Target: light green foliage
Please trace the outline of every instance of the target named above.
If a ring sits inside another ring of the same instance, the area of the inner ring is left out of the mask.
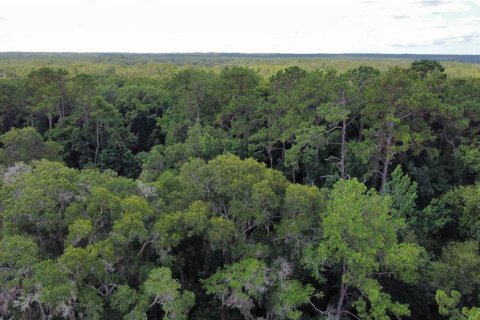
[[[286,181],[278,172],[269,169],[252,159],[242,160],[232,155],[224,155],[196,168],[185,165],[182,169],[181,175],[193,184],[202,188],[205,195],[214,202],[218,215],[234,222],[241,233],[245,234],[254,227],[262,225],[268,226],[272,215],[278,210],[280,203],[279,195],[285,187]]]
[[[136,240],[144,241],[148,234],[144,223],[154,218],[153,210],[149,203],[135,194],[137,188],[136,184],[110,174],[87,171],[81,172],[67,168],[60,164],[43,160],[39,162],[32,162],[31,170],[20,172],[3,184],[1,193],[4,209],[1,214],[2,220],[0,247],[0,263],[2,281],[11,288],[1,290],[16,290],[21,296],[18,303],[19,310],[32,317],[70,317],[74,315],[90,319],[102,319],[105,300],[116,286],[129,271],[118,267],[120,262],[129,264],[128,260],[135,257],[131,250]],[[16,300],[14,295],[7,303],[11,308]]]
[[[441,290],[437,290],[436,295],[436,299],[437,303],[439,306],[439,313],[442,315],[449,315],[454,307],[459,303],[461,295],[458,291],[452,291],[450,296],[445,291]]]
[[[117,173],[111,170],[107,170],[100,172],[94,169],[84,169],[79,172],[77,177],[78,183],[82,188],[82,195],[88,195],[91,191],[92,187],[101,187],[106,189],[115,195],[119,197],[127,197],[136,194],[138,187],[134,180],[119,176]]]
[[[407,305],[392,301],[390,295],[382,291],[382,286],[376,281],[372,279],[366,279],[362,284],[362,293],[367,297],[361,297],[353,303],[361,319],[366,319],[370,320],[377,319],[387,320],[391,318],[387,314],[392,313],[397,318],[405,316],[410,316],[410,311]]]
[[[417,197],[416,193],[417,185],[416,183],[411,181],[410,177],[404,174],[400,166],[397,166],[393,172],[392,172],[390,181],[386,184],[384,192],[389,195],[392,200],[392,209],[395,209],[399,217],[401,217],[406,220],[413,218],[411,216],[415,210],[415,201]]]
[[[223,144],[222,137],[216,137],[211,134],[212,128],[204,128],[201,124],[199,119],[197,118],[196,122],[193,127],[189,129],[185,142],[185,146],[187,154],[192,157],[197,157],[208,160],[218,155],[223,153],[224,148]]]
[[[115,195],[111,192],[105,188],[99,187],[93,187],[90,192],[90,195],[87,201],[87,205],[86,210],[95,220],[100,220],[100,219],[108,221],[118,217],[120,214],[120,198]]]
[[[44,249],[48,248],[52,249],[60,244],[56,242],[55,237],[62,235],[66,226],[63,218],[65,211],[74,198],[77,187],[74,182],[75,175],[75,171],[57,163],[42,160],[33,164],[32,172],[28,172],[23,174],[12,183],[5,186],[4,193],[6,197],[3,206],[3,230],[4,234],[14,234],[23,233],[38,237],[37,240],[40,248]]]
[[[290,319],[294,320],[301,319],[302,312],[297,309],[300,306],[309,302],[314,292],[314,288],[309,285],[304,285],[296,280],[287,280],[279,285],[275,290],[271,297],[272,309],[273,313],[280,319]]]
[[[208,239],[211,244],[213,248],[219,249],[223,249],[227,247],[232,240],[234,240],[235,234],[235,223],[222,217],[212,217],[209,221],[208,235]]]
[[[386,272],[406,282],[414,282],[416,269],[418,265],[421,249],[413,244],[404,244],[398,243],[397,232],[404,227],[404,220],[389,215],[390,197],[382,197],[373,190],[369,190],[355,179],[350,181],[340,180],[331,192],[326,212],[322,216],[322,241],[316,246],[308,248],[305,252],[305,262],[313,271],[320,272],[328,266],[335,265],[339,266],[341,270],[341,289],[340,296],[345,295],[349,288],[360,290],[363,294],[362,299],[356,302],[356,307],[362,318],[384,319],[388,311],[400,316],[409,314],[408,307],[392,301],[389,294],[382,292],[382,287],[375,277],[375,273]],[[340,299],[339,306],[339,310],[343,310],[342,299]],[[363,299],[369,299],[368,307]]]
[[[390,180],[386,184],[383,193],[391,197],[392,203],[391,207],[392,211],[392,214],[405,220],[410,229],[414,229],[417,224],[417,217],[415,216],[417,193],[417,183],[411,181],[410,177],[404,174],[400,166],[397,166],[393,172],[392,172]]]
[[[35,302],[41,305],[44,313],[62,317],[70,317],[73,313],[73,304],[78,293],[76,287],[73,282],[69,281],[67,275],[60,267],[57,263],[51,260],[45,260],[32,266],[34,272],[33,277],[24,281],[25,292],[22,298],[22,304],[21,308],[25,310],[32,306]]]
[[[74,246],[78,245],[81,240],[88,240],[92,234],[93,230],[93,226],[91,220],[83,218],[78,218],[72,223],[68,227],[68,234],[67,243]]]
[[[248,258],[227,266],[219,270],[209,278],[202,281],[207,293],[214,295],[221,302],[223,307],[235,309],[238,309],[245,319],[253,318],[251,312],[254,307],[266,306],[272,316],[274,315],[280,319],[299,319],[303,313],[297,309],[302,305],[309,303],[312,296],[315,290],[311,285],[304,285],[297,280],[289,279],[292,275],[292,264],[281,258],[277,259],[270,268],[263,261],[252,258]]]
[[[12,289],[14,293],[17,290],[22,278],[26,275],[30,274],[32,270],[32,266],[40,260],[37,244],[30,238],[21,235],[17,235],[13,236],[7,236],[0,240],[0,292],[3,292],[4,296],[4,308],[8,307],[9,302],[8,293]]]
[[[468,308],[464,307],[463,309],[462,307],[462,313],[467,319],[468,320],[479,320],[480,318],[480,308],[476,307]]]
[[[80,318],[97,320],[102,319],[104,308],[104,302],[95,289],[91,288],[83,288],[79,293],[78,298],[78,302],[75,306],[76,311]]]
[[[206,230],[207,226],[207,219],[212,213],[210,206],[210,204],[202,201],[196,201],[191,203],[187,210],[184,210],[182,220],[183,218],[182,225],[186,230],[187,236],[190,237],[201,234]]]
[[[313,234],[319,236],[320,226],[318,216],[325,208],[325,204],[326,200],[324,195],[317,187],[300,185],[296,184],[290,184],[286,189],[282,213],[282,219],[279,225],[276,226],[277,236],[282,239],[287,243],[291,243],[300,250]]]
[[[120,242],[130,242],[135,239],[139,239],[141,242],[147,238],[147,231],[143,222],[141,212],[127,212],[122,215],[122,217],[114,222],[113,227],[113,232],[118,236],[117,239]]]
[[[154,299],[160,303],[163,303],[167,301],[171,301],[175,298],[180,287],[180,284],[172,278],[171,271],[167,268],[158,268],[151,271],[147,280],[144,284],[144,293],[150,296],[154,297]]]
[[[151,219],[154,213],[153,209],[149,203],[143,198],[135,195],[132,195],[128,197],[121,200],[121,205],[123,212],[127,213],[138,212],[142,218],[142,219],[146,220]]]
[[[207,228],[207,233],[213,247],[219,248],[220,244],[226,244],[230,239],[235,238],[238,246],[251,245],[243,243],[251,233],[262,228],[271,229],[273,218],[279,215],[282,203],[282,198],[287,182],[278,171],[268,169],[262,164],[252,159],[242,160],[236,156],[228,154],[220,156],[206,163],[198,159],[193,159],[181,166],[179,175],[176,176],[169,172],[162,175],[154,185],[162,196],[161,208],[168,212],[160,217],[154,228],[157,234],[155,238],[161,241],[160,246],[172,247],[176,245],[186,236],[200,235]],[[234,251],[245,257],[246,251],[223,247],[224,252]],[[198,200],[208,203],[202,205]]]
[[[171,171],[167,171],[159,176],[158,180],[151,184],[157,189],[157,195],[161,195],[155,205],[163,212],[170,212],[185,209],[189,204],[197,199],[201,199],[203,191],[200,185],[192,185],[189,180],[187,180],[183,177]],[[201,166],[205,164],[202,160],[194,159],[183,165],[182,170],[196,170]]]
[[[210,208],[209,204],[201,201],[195,201],[185,210],[165,214],[160,217],[153,228],[154,236],[157,247],[171,248],[172,247],[177,246],[182,239],[203,233],[207,227],[208,221],[208,217],[210,214]]]
[[[461,162],[462,166],[469,169],[469,171],[476,174],[480,173],[480,148],[474,146],[462,145],[455,151],[454,157],[455,155],[456,160]]]
[[[392,272],[393,275],[398,279],[406,283],[411,284],[418,282],[418,267],[423,265],[426,261],[425,252],[423,248],[414,243],[400,243],[388,249],[385,255],[384,260],[385,267]]]
[[[207,294],[211,294],[221,301],[226,307],[239,309],[243,316],[248,319],[251,318],[250,311],[254,306],[255,302],[259,302],[267,288],[266,279],[267,281],[266,267],[265,263],[256,259],[249,258],[228,266],[221,270],[219,270],[209,278],[203,281],[204,286]]]
[[[450,295],[442,290],[437,290],[435,297],[437,303],[439,307],[439,313],[444,316],[448,316],[452,320],[476,320],[480,319],[480,308],[476,307],[469,308],[465,307],[460,309],[456,307],[459,304],[461,296],[460,292],[453,290],[451,291]]]
[[[180,294],[172,301],[164,304],[163,309],[165,313],[165,319],[167,320],[171,319],[172,320],[184,320],[189,319],[188,313],[190,309],[194,306],[195,302],[195,296],[192,292],[188,291],[184,291],[184,292]]]
[[[155,225],[153,229],[158,236],[157,242],[157,246],[161,248],[170,248],[178,245],[183,238],[183,234],[182,230],[178,228],[181,222],[181,215],[180,211],[175,213],[170,213],[163,215]]]
[[[123,313],[127,313],[131,306],[136,304],[139,297],[137,292],[135,289],[131,288],[127,285],[122,285],[113,293],[111,300],[112,307],[117,310]]]
[[[180,292],[180,284],[174,279],[172,277],[170,269],[163,267],[161,268],[157,268],[150,271],[147,281],[143,285],[143,294],[150,299],[153,298],[153,301],[151,305],[156,304],[160,304],[165,314],[165,319],[176,320],[188,319],[188,313],[194,302],[194,297],[193,293],[188,291]]]
[[[93,281],[95,279],[100,279],[106,271],[105,265],[104,264],[99,256],[98,247],[90,245],[85,248],[80,248],[70,247],[66,248],[64,252],[58,259],[59,266],[80,283],[83,280]]]
[[[462,196],[463,198],[463,212],[460,218],[460,228],[462,235],[466,236],[466,237],[475,239],[480,240],[480,183],[474,186],[470,186],[465,188]]]
[[[0,240],[0,270],[8,270],[8,268],[17,269],[31,268],[32,265],[37,262],[39,258],[38,253],[38,248],[35,242],[30,238],[24,236],[18,235],[8,236]]]

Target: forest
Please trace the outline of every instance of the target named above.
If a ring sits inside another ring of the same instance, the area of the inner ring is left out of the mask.
[[[372,319],[429,319],[480,320],[480,69],[478,65],[429,60],[393,62],[356,60],[339,69],[338,64],[305,67],[309,62],[263,68],[237,63],[217,65],[147,61],[115,65],[115,57],[95,62],[74,58],[63,66],[13,56],[0,60],[0,319],[230,319]]]

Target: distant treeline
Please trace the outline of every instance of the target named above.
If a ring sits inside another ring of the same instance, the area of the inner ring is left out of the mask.
[[[480,63],[480,55],[428,54],[389,54],[367,53],[352,53],[334,54],[320,53],[302,54],[280,53],[216,53],[212,52],[208,53],[112,53],[93,53],[57,52],[53,53],[45,52],[32,53],[26,52],[0,52],[0,58],[4,57],[20,59],[45,57],[46,58],[58,58],[58,57],[75,59],[84,58],[102,58],[106,62],[127,60],[157,62],[184,63],[194,60],[203,61],[212,61],[220,63],[226,60],[241,59],[256,59],[260,60],[279,59],[318,59],[327,58],[350,59],[386,59],[409,60],[415,61],[422,60],[453,61],[469,63]]]
[[[30,69],[41,66],[60,67],[65,68],[72,72],[91,72],[95,70],[106,70],[111,73],[119,72],[121,75],[132,74],[139,76],[152,76],[152,70],[160,68],[179,69],[187,67],[207,68],[219,71],[226,66],[242,65],[258,70],[261,76],[268,77],[289,66],[298,66],[309,71],[333,68],[341,71],[345,71],[365,65],[373,67],[383,71],[391,67],[398,66],[406,68],[414,61],[425,60],[431,60],[442,61],[447,74],[452,77],[480,77],[480,55],[424,55],[402,54],[253,54],[231,53],[154,53],[150,54],[142,53],[137,54],[133,53],[37,53],[5,52],[0,54],[0,77],[10,77],[16,75],[26,75]]]

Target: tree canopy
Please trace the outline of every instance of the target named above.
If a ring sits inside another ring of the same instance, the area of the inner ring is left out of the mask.
[[[170,69],[151,64],[139,74],[104,70],[37,65],[27,72],[1,78],[0,86],[0,319],[323,319],[479,319],[480,271],[480,176],[480,80],[476,78],[452,78],[438,61],[423,60],[404,67],[380,68],[365,65],[341,71],[330,68],[312,70],[290,65],[268,77],[249,67],[235,65]],[[154,65],[162,77],[150,76]]]

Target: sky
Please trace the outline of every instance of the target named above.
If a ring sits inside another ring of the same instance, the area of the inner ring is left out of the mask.
[[[11,51],[46,52],[127,52],[150,53],[181,52],[299,53],[406,53],[429,54],[480,54],[480,0],[284,0],[225,0],[221,1],[183,0],[0,0],[0,52]]]

